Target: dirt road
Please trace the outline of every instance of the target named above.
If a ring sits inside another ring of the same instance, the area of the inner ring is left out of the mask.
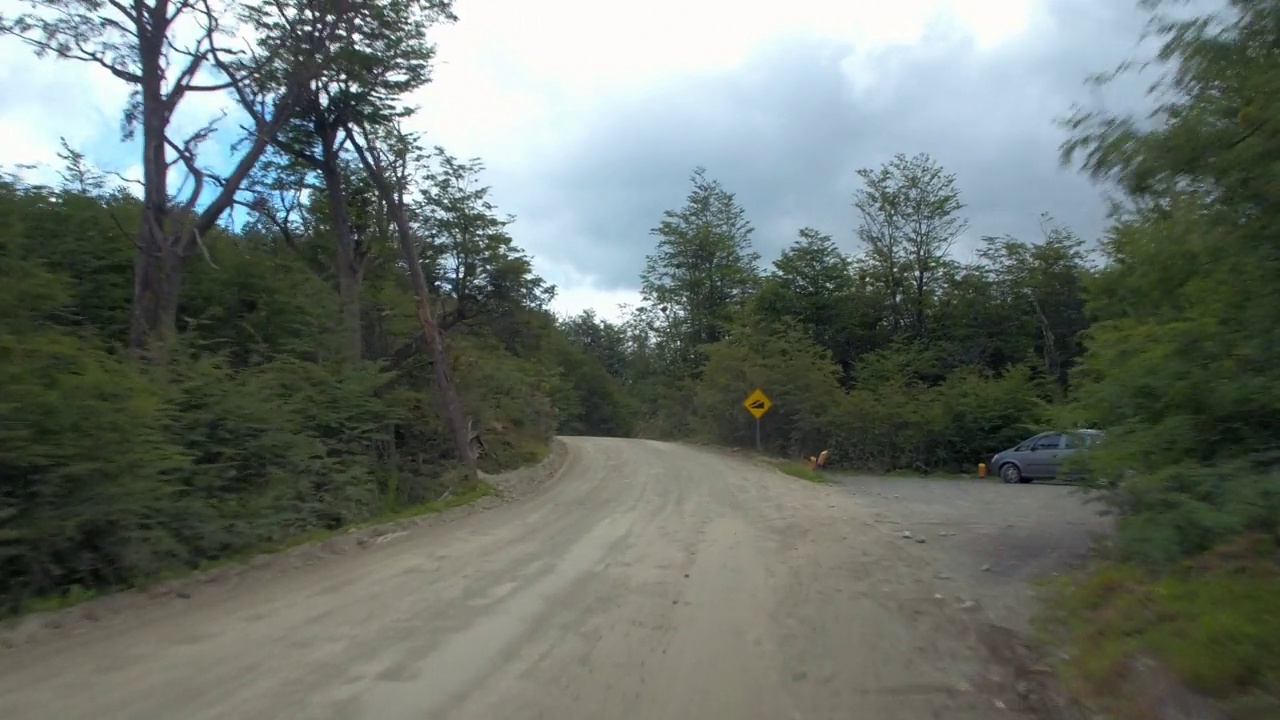
[[[1010,674],[981,641],[988,624],[982,610],[938,575],[933,560],[877,522],[874,509],[846,488],[805,483],[743,459],[685,446],[633,440],[569,439],[570,454],[561,476],[534,496],[444,525],[417,529],[369,550],[282,575],[141,610],[132,617],[0,653],[0,719],[275,720],[285,719],[454,720],[825,720],[970,720],[1024,716],[1010,697]]]

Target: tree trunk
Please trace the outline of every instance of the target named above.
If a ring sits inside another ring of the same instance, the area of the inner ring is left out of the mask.
[[[352,363],[358,362],[363,356],[364,341],[361,304],[362,271],[351,266],[339,251],[338,265],[339,299],[341,310],[342,336],[342,352],[345,359]]]
[[[350,219],[343,176],[331,147],[332,140],[326,136],[323,160],[324,165],[323,172],[331,223],[336,242],[335,266],[338,278],[344,357],[351,362],[358,362],[363,356],[363,336],[361,306],[361,297],[365,254],[358,245]]]
[[[1065,386],[1065,378],[1061,370],[1061,365],[1056,345],[1055,337],[1048,319],[1037,299],[1032,294],[1031,302],[1036,313],[1038,322],[1042,332],[1044,345],[1043,354],[1046,376],[1050,378],[1056,383]]]
[[[350,132],[348,138],[393,221],[401,254],[409,272],[415,296],[415,305],[425,344],[432,361],[436,384],[443,414],[454,438],[457,455],[466,468],[469,479],[473,482],[479,481],[476,459],[471,446],[470,423],[452,377],[443,335],[430,307],[430,294],[421,266],[418,244],[414,237],[403,195],[404,187],[392,187],[392,178],[380,160],[379,151],[374,147],[364,149],[354,133]]]
[[[176,334],[176,321],[184,262],[184,258],[162,233],[157,236],[154,226],[144,221],[138,240],[134,263],[134,285],[132,297],[129,339],[129,347],[138,355],[147,355],[159,362],[166,362],[173,350],[173,341]]]
[[[169,359],[176,334],[176,321],[182,275],[184,265],[181,246],[173,242],[169,232],[171,209],[168,194],[168,167],[165,145],[166,122],[165,103],[156,80],[145,84],[142,90],[143,110],[143,144],[144,200],[135,248],[134,275],[129,338],[129,347],[137,357],[163,363]],[[159,73],[155,52],[150,51],[144,63],[144,76],[149,80]],[[155,43],[147,38],[148,48]]]
[[[167,360],[176,330],[177,307],[183,266],[180,249],[171,243],[168,231],[170,200],[168,196],[168,166],[165,145],[167,122],[167,106],[163,91],[162,42],[166,26],[162,25],[147,33],[139,25],[138,47],[141,58],[141,83],[140,87],[143,167],[143,205],[135,248],[134,277],[128,345],[135,355],[163,362]],[[151,22],[164,22],[163,10],[153,6]]]
[[[396,217],[397,232],[400,248],[409,271],[414,290],[417,315],[433,365],[436,387],[447,422],[453,435],[458,455],[463,462],[472,481],[478,480],[476,460],[471,447],[470,425],[449,369],[448,353],[442,333],[431,312],[428,289],[417,252],[417,244],[413,237],[402,208],[397,207],[392,209]]]

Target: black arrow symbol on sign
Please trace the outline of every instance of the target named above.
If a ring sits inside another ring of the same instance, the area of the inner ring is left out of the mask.
[[[763,400],[757,400],[750,403],[749,407],[753,409],[763,409],[765,404]]]

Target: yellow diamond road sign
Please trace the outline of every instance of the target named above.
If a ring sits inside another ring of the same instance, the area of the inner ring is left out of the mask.
[[[756,419],[760,419],[772,406],[770,399],[758,387],[744,400],[743,405]]]

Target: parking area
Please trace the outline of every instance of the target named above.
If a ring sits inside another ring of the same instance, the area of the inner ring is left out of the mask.
[[[834,480],[872,512],[874,524],[887,533],[897,535],[910,552],[924,554],[938,571],[938,578],[955,584],[956,591],[981,603],[995,623],[1020,631],[1026,630],[1037,608],[1035,580],[1071,568],[1087,558],[1094,535],[1110,531],[1111,519],[1101,515],[1102,506],[1087,499],[1075,486],[1059,483],[1005,484],[992,480],[938,479],[833,475]]]

